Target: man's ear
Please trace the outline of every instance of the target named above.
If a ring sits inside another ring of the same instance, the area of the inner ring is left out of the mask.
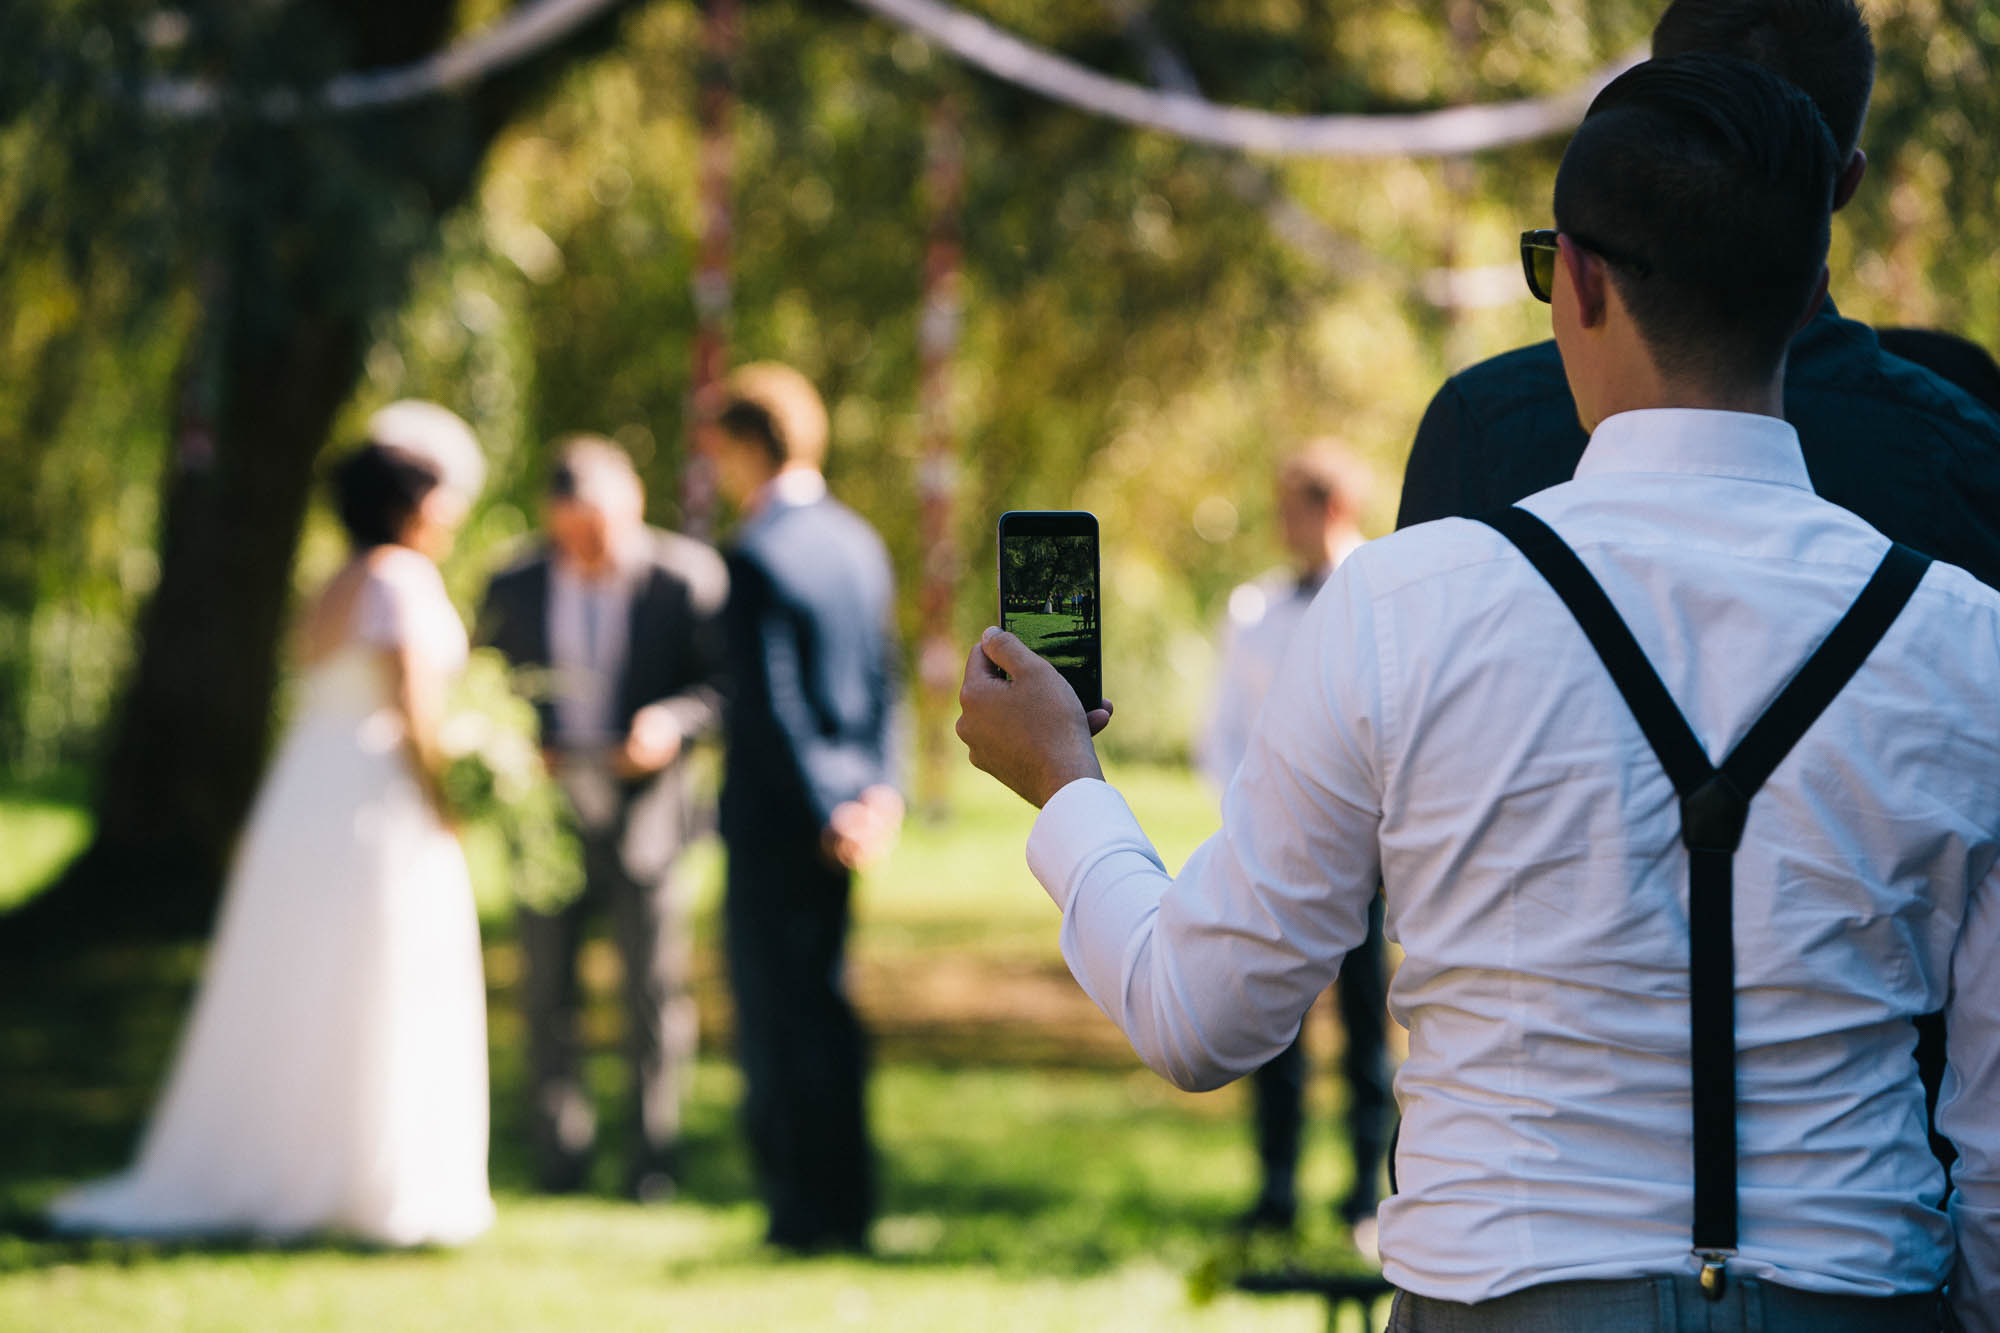
[[[1867,157],[1864,151],[1857,148],[1836,179],[1832,201],[1832,210],[1837,212],[1849,202],[1859,187],[1867,169]]]
[[[1567,235],[1558,235],[1559,260],[1575,299],[1579,326],[1594,329],[1605,320],[1608,271],[1602,260],[1574,243]]]
[[[1802,330],[1818,313],[1827,298],[1829,286],[1829,271],[1827,266],[1823,264],[1818,277],[1815,289],[1795,332]]]

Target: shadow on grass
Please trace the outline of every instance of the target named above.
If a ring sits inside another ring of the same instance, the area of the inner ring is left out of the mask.
[[[1030,1277],[1087,1276],[1139,1259],[1194,1265],[1249,1183],[1223,1173],[1218,1184],[1202,1184],[1204,1165],[1243,1152],[1244,1131],[1236,1119],[1161,1101],[1129,1068],[1068,1059],[1030,1022],[1015,1023],[1017,1041],[943,1023],[928,1037],[918,1014],[900,1014],[891,1058],[878,1061],[873,1102],[884,1198],[874,1263],[900,1267],[975,1265]],[[65,1185],[125,1166],[163,1074],[200,969],[198,946],[109,949],[0,984],[0,1272],[68,1265],[136,1267],[190,1255],[292,1253],[375,1254],[376,1248],[335,1239],[279,1246],[253,1239],[172,1243],[58,1237],[44,1223],[41,1210]],[[757,1204],[754,1178],[736,1119],[741,1084],[728,1060],[710,1057],[699,1066],[684,1121],[676,1209],[695,1209],[705,1241],[661,1262],[669,1271],[771,1266],[778,1256],[744,1238],[743,1215]],[[531,1194],[534,1180],[523,1034],[513,995],[499,988],[491,1002],[492,1183],[502,1196]],[[619,1197],[632,1127],[615,994],[598,990],[586,1006],[586,1078],[599,1112],[598,1153],[583,1201],[602,1206]]]
[[[188,1257],[331,1255],[347,1257],[392,1256],[450,1252],[442,1247],[390,1247],[333,1235],[320,1235],[287,1242],[249,1234],[191,1237],[186,1240],[62,1234],[54,1231],[39,1211],[0,1210],[0,1274],[63,1267],[100,1267],[135,1269]]]

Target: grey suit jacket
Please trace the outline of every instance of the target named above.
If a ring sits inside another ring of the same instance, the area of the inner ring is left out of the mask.
[[[703,542],[648,527],[645,563],[633,589],[625,664],[617,688],[615,722],[625,730],[638,710],[658,703],[671,711],[688,743],[710,734],[719,726],[722,706],[723,646],[720,616],[727,599],[728,577],[722,558]],[[643,882],[661,876],[698,828],[687,785],[687,745],[680,756],[658,776],[622,785],[619,815],[608,836],[616,837],[628,875]],[[475,631],[480,642],[496,648],[517,667],[547,669],[551,664],[548,619],[552,553],[540,542],[491,579]],[[534,698],[545,742],[558,743],[562,736],[552,700]]]

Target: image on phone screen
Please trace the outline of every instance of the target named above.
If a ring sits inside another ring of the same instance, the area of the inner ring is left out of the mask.
[[[1073,688],[1086,709],[1097,707],[1102,699],[1102,644],[1097,521],[1094,515],[1080,511],[1012,511],[1002,516],[998,527],[1000,627],[1018,636],[1029,648],[1052,663]]]

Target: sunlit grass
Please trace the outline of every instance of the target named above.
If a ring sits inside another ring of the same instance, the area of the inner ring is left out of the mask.
[[[874,1260],[783,1260],[760,1247],[762,1217],[735,1117],[741,1086],[726,1053],[729,1003],[717,961],[721,852],[706,843],[691,868],[706,1046],[688,1111],[682,1192],[671,1204],[642,1208],[615,1199],[624,1102],[611,952],[599,944],[587,955],[589,1072],[605,1129],[593,1196],[550,1200],[529,1195],[522,1049],[504,878],[482,885],[489,944],[497,1226],[464,1251],[388,1255],[338,1247],[181,1249],[57,1241],[36,1232],[35,1215],[58,1188],[123,1162],[164,1065],[200,960],[197,948],[113,950],[0,1008],[0,1062],[11,1074],[0,1100],[0,1333],[22,1330],[531,1330],[916,1329],[1305,1330],[1325,1327],[1324,1307],[1309,1297],[1192,1299],[1189,1275],[1213,1270],[1216,1245],[1255,1181],[1244,1089],[1182,1095],[1141,1068],[1061,969],[1054,911],[1022,860],[1032,809],[968,771],[948,823],[912,822],[895,857],[860,886],[853,956],[857,993],[879,1043],[870,1101],[884,1193]],[[1213,799],[1183,772],[1139,768],[1113,774],[1174,865],[1214,822]],[[1346,1183],[1331,1134],[1333,1087],[1314,1085],[1303,1190],[1329,1205]],[[1326,1208],[1308,1210],[1308,1241],[1329,1246],[1333,1225]]]
[[[91,820],[79,803],[43,793],[0,793],[0,912],[31,896],[82,851],[91,834]]]

